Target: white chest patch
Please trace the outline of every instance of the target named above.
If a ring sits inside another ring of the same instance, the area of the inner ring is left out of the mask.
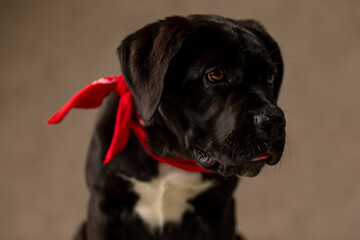
[[[165,222],[173,222],[178,223],[181,221],[183,214],[187,211],[192,211],[193,209],[192,205],[188,203],[188,200],[192,199],[213,185],[213,182],[209,180],[205,181],[200,173],[189,172],[174,167],[167,164],[159,163],[159,175],[149,182],[144,182],[137,180],[134,178],[127,178],[134,186],[134,191],[139,195],[139,199],[135,206],[135,212],[148,224],[151,229],[158,227],[161,229]]]

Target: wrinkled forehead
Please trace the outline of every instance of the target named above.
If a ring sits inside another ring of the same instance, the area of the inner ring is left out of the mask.
[[[230,58],[236,55],[238,56],[246,51],[247,53],[255,52],[266,52],[265,48],[261,41],[252,33],[246,29],[233,23],[206,21],[202,21],[194,23],[194,29],[193,31],[184,42],[179,52],[179,57],[188,61],[194,60],[200,57],[206,60],[211,60],[211,58]]]
[[[206,65],[211,64],[214,62],[224,63],[228,62],[237,61],[238,64],[242,62],[248,62],[250,58],[257,57],[267,59],[267,54],[264,44],[252,33],[246,29],[233,23],[229,24],[222,22],[203,21],[195,24],[194,30],[188,38],[184,42],[178,54],[178,59],[183,61],[182,66],[195,64]]]
[[[243,47],[252,48],[259,48],[262,44],[259,40],[254,34],[239,23],[231,19],[228,19],[217,16],[209,15],[204,16],[202,15],[193,15],[187,18],[194,29],[192,36],[194,43],[199,42],[206,43],[213,46],[220,45],[230,44],[239,45]]]

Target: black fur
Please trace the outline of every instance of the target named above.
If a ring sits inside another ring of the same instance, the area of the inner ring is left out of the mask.
[[[75,239],[118,239],[137,240],[168,239],[227,240],[240,239],[235,234],[234,202],[232,194],[237,184],[237,175],[256,176],[265,164],[274,164],[278,162],[282,154],[285,136],[285,121],[284,114],[276,104],[283,73],[283,65],[279,47],[258,22],[250,20],[239,21],[212,15],[193,15],[186,18],[180,17],[172,17],[148,25],[126,38],[118,49],[122,70],[127,84],[135,99],[136,109],[144,120],[151,151],[159,156],[178,157],[193,159],[200,165],[215,172],[215,174],[203,174],[203,179],[211,179],[216,182],[214,186],[190,201],[195,210],[185,213],[180,224],[166,223],[163,230],[151,232],[141,218],[134,213],[133,208],[139,197],[133,190],[130,182],[119,176],[119,173],[143,181],[149,181],[158,176],[158,162],[152,159],[142,148],[132,132],[127,147],[108,164],[103,167],[102,163],[112,138],[118,99],[115,94],[108,97],[101,108],[88,155],[87,168],[87,182],[91,195],[88,218]],[[206,80],[206,73],[219,68],[224,70],[226,75],[224,80],[218,83],[211,83]],[[272,158],[254,162],[250,160],[264,153],[270,153]],[[267,79],[270,73],[276,73],[274,84],[269,86]],[[207,166],[205,159],[211,159],[217,162]]]

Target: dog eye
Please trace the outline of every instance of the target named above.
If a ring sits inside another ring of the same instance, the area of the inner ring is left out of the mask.
[[[221,81],[224,80],[225,74],[225,72],[221,69],[215,69],[215,70],[210,72],[206,74],[206,79],[211,83],[216,83]]]
[[[270,73],[269,75],[268,73],[267,82],[269,85],[270,86],[272,87],[275,79],[275,73]]]

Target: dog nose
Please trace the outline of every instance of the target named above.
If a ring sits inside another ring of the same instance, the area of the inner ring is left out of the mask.
[[[281,130],[284,130],[286,123],[285,119],[284,114],[280,109],[276,108],[270,108],[272,109],[267,109],[267,110],[257,114],[254,117],[254,123],[256,128],[266,133],[267,134],[274,135],[278,134]]]

